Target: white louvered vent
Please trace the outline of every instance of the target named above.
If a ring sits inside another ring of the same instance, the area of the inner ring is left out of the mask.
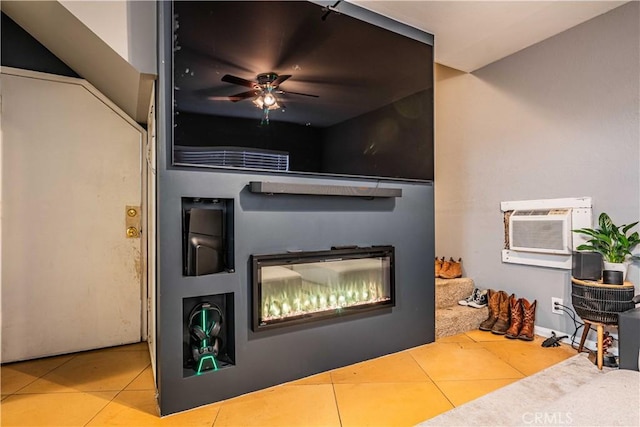
[[[286,152],[237,147],[204,147],[182,146],[174,146],[174,160],[176,164],[184,164],[204,166],[225,167],[271,170],[272,171],[289,171],[289,154]]]
[[[571,254],[571,209],[547,209],[545,210],[515,210],[510,218],[509,234],[510,250],[556,254]]]

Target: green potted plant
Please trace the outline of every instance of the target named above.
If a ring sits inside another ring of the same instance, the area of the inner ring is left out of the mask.
[[[607,213],[600,213],[598,221],[598,228],[594,229],[590,228],[575,229],[574,232],[588,236],[587,242],[575,248],[579,251],[592,251],[602,254],[604,265],[604,270],[615,270],[623,272],[623,278],[626,277],[626,273],[628,265],[632,260],[640,259],[640,257],[632,255],[632,251],[640,242],[640,234],[636,231],[629,234],[631,228],[637,225],[638,221],[631,224],[623,224],[619,226],[615,225]]]

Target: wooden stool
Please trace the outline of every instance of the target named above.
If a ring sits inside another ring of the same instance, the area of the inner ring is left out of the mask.
[[[603,342],[604,328],[605,324],[601,323],[584,320],[584,328],[583,332],[578,349],[578,353],[582,352],[583,346],[591,327],[591,325],[595,325],[597,330],[597,365],[599,370],[602,370],[603,364]]]

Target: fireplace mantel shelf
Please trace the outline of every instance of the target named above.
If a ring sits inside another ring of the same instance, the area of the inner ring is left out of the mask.
[[[367,198],[391,198],[402,197],[402,189],[395,188],[375,187],[347,186],[332,185],[310,184],[284,183],[261,181],[251,181],[249,185],[249,190],[253,193],[269,195],[282,194],[305,195],[332,196],[362,197]]]

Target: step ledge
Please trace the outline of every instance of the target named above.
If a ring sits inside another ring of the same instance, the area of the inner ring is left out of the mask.
[[[435,291],[436,309],[441,309],[452,306],[457,304],[459,300],[463,300],[470,296],[474,288],[474,281],[470,278],[443,279],[437,278],[435,280]]]
[[[482,321],[487,318],[489,312],[488,307],[477,309],[472,307],[456,305],[450,307],[435,310],[435,319],[436,338],[440,338],[448,336],[455,335],[477,329]]]

